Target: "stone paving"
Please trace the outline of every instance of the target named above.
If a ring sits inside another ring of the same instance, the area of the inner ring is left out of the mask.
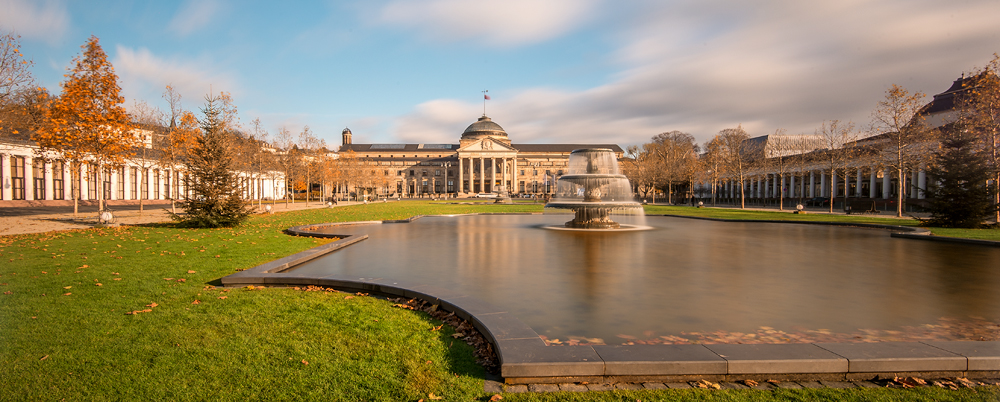
[[[925,382],[921,384],[905,385],[903,381],[884,380],[844,381],[792,381],[734,382],[725,381],[719,382],[700,381],[664,383],[660,382],[626,383],[588,383],[584,382],[549,384],[506,384],[493,380],[487,380],[483,387],[487,393],[564,392],[579,392],[625,390],[703,389],[716,390],[751,389],[766,391],[778,389],[819,389],[823,388],[842,389],[865,388],[883,388],[887,387],[900,388],[941,386],[947,388],[952,384],[955,390],[959,387],[1000,387],[1000,378],[994,378],[965,382],[955,379],[944,379],[936,381],[914,380]]]

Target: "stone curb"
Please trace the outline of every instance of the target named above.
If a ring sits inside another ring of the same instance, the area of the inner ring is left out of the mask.
[[[1000,377],[1000,341],[896,342],[862,343],[641,345],[601,345],[547,346],[537,333],[510,313],[474,297],[424,284],[331,275],[321,277],[298,275],[287,269],[366,239],[367,235],[337,235],[316,233],[322,227],[412,222],[425,216],[415,216],[404,220],[331,223],[299,226],[287,229],[290,234],[305,236],[343,237],[339,240],[221,278],[223,285],[316,285],[354,292],[364,292],[419,299],[435,304],[469,321],[494,345],[501,363],[501,374],[507,384],[556,384],[580,381],[599,382],[658,382],[768,380],[807,380],[848,381],[905,376],[991,378]],[[926,232],[922,229],[886,225],[833,223],[832,225]],[[790,223],[785,221],[738,220],[742,222],[769,223]],[[720,221],[731,221],[712,218],[684,217]],[[813,224],[831,224],[823,222],[790,222]]]

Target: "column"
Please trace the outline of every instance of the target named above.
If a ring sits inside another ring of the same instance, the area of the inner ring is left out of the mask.
[[[819,197],[828,197],[827,174],[823,171],[821,171],[819,177],[820,175],[820,186]]]
[[[63,189],[64,193],[63,200],[72,200],[72,177],[71,173],[69,169],[69,163],[64,161],[62,164],[62,171],[59,173],[62,174],[63,182]]]
[[[769,178],[767,174],[764,174],[762,177],[761,198],[767,198],[769,193]]]
[[[11,167],[10,163],[11,159],[9,154],[0,154],[0,199],[5,200],[12,200],[12,190]]]
[[[496,192],[496,173],[497,167],[496,160],[495,156],[490,158],[491,162],[490,166],[491,168],[491,189],[490,187],[491,192]]]
[[[155,184],[153,179],[154,173],[154,169],[150,168],[146,172],[145,176],[146,176],[147,199],[156,199],[155,188],[154,190]]]
[[[796,187],[795,189],[796,184],[795,177],[794,175],[789,175],[789,187],[788,185],[789,190],[787,196],[790,198],[794,198],[796,193]]]
[[[838,178],[835,172],[836,171],[831,170],[830,177],[830,193],[827,195],[835,198],[837,196]]]
[[[24,180],[25,200],[34,200],[33,160],[33,156],[24,156]]]
[[[884,169],[883,180],[883,198],[888,200],[891,196],[891,174],[889,169]]]
[[[516,156],[511,160],[512,168],[512,184],[513,189],[510,193],[519,193],[520,189],[518,181],[518,176],[517,161]]]
[[[52,168],[52,164],[50,161],[46,161],[43,168],[45,183],[45,190],[44,194],[45,200],[54,200],[54,178]]]
[[[110,179],[111,187],[110,192],[110,196],[109,200],[117,200],[119,195],[117,189],[118,191],[118,184],[121,179],[119,172],[119,169],[111,169],[110,174],[111,175]]]
[[[863,180],[862,172],[862,168],[858,168],[856,174],[856,197],[861,199],[862,195],[862,188],[861,184]]]
[[[456,189],[456,196],[459,194],[464,192],[464,174],[463,169],[464,171],[464,165],[462,157],[458,157],[458,181]]]
[[[926,179],[926,172],[922,169],[918,171],[917,178],[917,199],[925,199]]]
[[[811,199],[815,197],[815,171],[811,170],[810,169],[809,176],[809,188],[808,195]]]
[[[876,181],[877,177],[875,167],[870,168],[869,183],[870,181],[869,198],[876,199]]]
[[[912,170],[910,173],[911,179],[909,188],[910,190],[910,198],[917,198],[918,194],[917,195],[918,190],[917,188],[918,178],[918,174],[917,170]]]
[[[479,160],[480,162],[480,187],[479,192],[485,192],[485,157],[480,156]]]
[[[87,178],[89,167],[89,165],[81,163],[80,166],[78,178],[79,182],[78,184],[79,192],[79,200],[89,200],[89,182]]]
[[[847,173],[845,168],[845,183],[844,181],[845,187],[845,193],[844,195],[847,199],[850,195],[849,189],[850,187],[850,179],[851,177],[848,171]]]

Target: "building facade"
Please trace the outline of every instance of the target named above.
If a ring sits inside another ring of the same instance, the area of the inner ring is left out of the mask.
[[[575,149],[588,148],[605,148],[613,150],[618,158],[622,157],[623,151],[617,144],[517,144],[512,142],[503,128],[484,114],[463,132],[457,144],[353,144],[350,129],[343,130],[340,154],[350,152],[357,158],[364,161],[378,174],[382,174],[387,184],[376,190],[378,195],[393,196],[464,196],[481,193],[509,193],[515,196],[549,194],[553,192],[555,180],[566,172],[569,154]]]

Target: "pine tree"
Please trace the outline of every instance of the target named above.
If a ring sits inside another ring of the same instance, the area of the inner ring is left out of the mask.
[[[219,99],[213,96],[208,96],[206,106],[202,111],[205,117],[200,121],[202,133],[197,139],[197,145],[191,152],[186,164],[188,175],[189,198],[185,199],[183,207],[187,215],[172,214],[172,218],[187,226],[212,228],[219,227],[233,227],[244,221],[250,214],[249,204],[243,199],[238,184],[238,178],[233,170],[234,164],[229,146],[227,124],[222,115],[223,111],[219,104]]]
[[[986,184],[992,176],[984,154],[977,144],[975,138],[962,129],[956,129],[944,138],[941,143],[941,149],[934,155],[936,163],[928,170],[930,174],[937,182],[928,186],[929,209],[932,218],[925,223],[930,226],[968,228],[984,227],[984,221],[997,211],[998,205],[992,201],[993,187]]]

